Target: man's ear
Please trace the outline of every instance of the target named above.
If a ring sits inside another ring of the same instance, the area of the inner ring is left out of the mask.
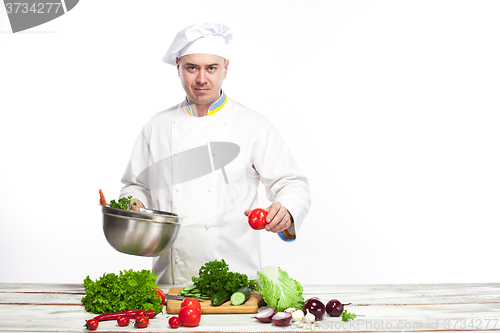
[[[176,60],[176,64],[178,73],[178,76],[180,76],[180,71],[179,70],[180,66],[179,59],[177,56]]]
[[[227,74],[229,62],[229,58],[228,60],[226,60],[224,68],[225,68],[224,79],[225,79]]]

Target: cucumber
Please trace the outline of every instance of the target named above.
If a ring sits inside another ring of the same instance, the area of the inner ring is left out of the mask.
[[[193,291],[193,290],[197,290],[196,286],[194,285],[188,285],[179,291],[178,295],[181,296],[186,296],[184,295]]]
[[[230,299],[231,293],[225,290],[221,290],[212,296],[211,301],[212,305],[215,306],[219,306]]]
[[[232,294],[230,298],[231,304],[237,306],[243,304],[250,296],[251,292],[251,288],[247,286],[243,286],[238,289]]]
[[[192,285],[185,286],[182,290],[187,291],[193,289],[197,289],[197,288],[194,284]]]

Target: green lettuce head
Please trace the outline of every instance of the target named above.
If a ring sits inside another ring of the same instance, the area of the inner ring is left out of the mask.
[[[287,272],[276,266],[269,265],[257,272],[259,276],[258,289],[262,296],[268,307],[275,308],[280,312],[288,308],[302,309],[304,304],[303,289],[300,283],[295,280],[290,278]]]

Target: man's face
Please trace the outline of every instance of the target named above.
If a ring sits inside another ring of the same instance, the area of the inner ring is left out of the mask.
[[[190,54],[181,57],[177,62],[178,73],[187,96],[189,104],[195,104],[199,106],[205,106],[209,107],[212,104],[219,98],[222,84],[226,76],[228,67],[229,61],[219,56],[207,54]]]

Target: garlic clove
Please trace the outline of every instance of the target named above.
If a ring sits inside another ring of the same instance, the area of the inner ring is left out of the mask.
[[[302,310],[298,310],[292,313],[292,318],[298,321],[303,321],[304,319],[304,314]]]
[[[284,310],[284,312],[288,313],[292,313],[291,314],[297,310],[294,308],[288,308]]]
[[[307,323],[314,323],[316,318],[315,319],[315,315],[309,312],[309,309],[306,309],[307,313],[304,317],[304,321]]]

